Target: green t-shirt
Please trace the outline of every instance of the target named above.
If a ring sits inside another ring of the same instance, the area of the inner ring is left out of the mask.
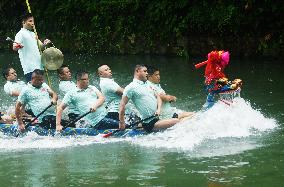
[[[101,76],[100,81],[100,87],[102,92],[106,99],[105,101],[108,113],[109,112],[117,112],[119,111],[119,107],[121,99],[121,95],[120,97],[116,92],[120,87],[113,79],[107,78],[102,78]]]
[[[29,84],[23,88],[23,89],[18,97],[18,101],[22,104],[29,107],[36,116],[40,113],[48,106],[51,104],[51,98],[47,90],[50,89],[48,85],[45,83],[44,82],[40,88],[37,88]],[[51,107],[38,118],[39,122],[41,122],[43,117],[47,115],[54,115],[55,117],[55,107]]]
[[[60,81],[59,86],[59,95],[60,99],[64,99],[63,98],[67,92],[70,92],[68,91],[73,90],[77,88],[75,83],[72,81]],[[68,113],[80,114],[79,113],[79,112],[76,108],[76,107],[71,104],[68,107]]]
[[[141,115],[142,119],[144,119],[154,115],[157,109],[157,99],[153,90],[150,89],[146,82],[141,81],[136,79],[133,79],[133,83],[132,81],[129,85],[127,85],[123,93],[123,96],[127,96],[134,104],[137,109]]]
[[[76,87],[76,89],[71,90],[67,92],[62,101],[62,103],[66,104],[67,106],[72,105],[80,112],[80,116],[88,112],[97,101],[98,99],[96,92],[100,91],[94,86],[89,85],[86,89],[82,89],[82,90]],[[96,111],[89,114],[83,119],[85,119],[93,126],[94,126],[104,118],[107,114],[106,107],[103,105],[98,108],[97,109]]]

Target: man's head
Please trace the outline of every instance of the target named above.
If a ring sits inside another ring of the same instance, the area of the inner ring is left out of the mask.
[[[110,68],[108,67],[110,66],[104,65],[103,65],[99,67],[98,70],[98,74],[100,77],[107,78],[111,78],[112,76],[112,72]]]
[[[22,20],[23,28],[30,30],[34,29],[34,18],[32,14],[30,13],[28,13],[22,16]]]
[[[37,87],[35,88],[40,88],[42,85],[44,81],[44,72],[43,70],[35,69],[32,74],[31,82],[32,86]]]
[[[72,76],[71,78],[71,73],[69,67],[65,65],[61,66],[57,71],[58,75],[60,80],[64,81],[68,81],[71,80]]]
[[[152,66],[148,66],[147,70],[148,72],[148,80],[152,82],[153,83],[157,84],[160,83],[160,73],[158,68]]]
[[[134,77],[139,80],[144,81],[144,82],[148,80],[147,79],[148,74],[146,65],[136,65],[134,69]]]
[[[3,72],[3,77],[8,81],[16,81],[17,79],[17,74],[15,70],[13,68],[9,67],[10,68],[6,68]]]
[[[84,71],[79,71],[76,73],[76,77],[77,83],[78,88],[83,89],[87,88],[89,84],[89,77],[88,72]]]

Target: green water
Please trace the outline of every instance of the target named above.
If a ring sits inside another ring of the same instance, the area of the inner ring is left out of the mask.
[[[104,141],[94,138],[72,138],[56,139],[52,137],[43,138],[34,135],[29,137],[17,139],[0,135],[0,186],[207,186],[211,187],[232,186],[283,186],[284,168],[283,130],[284,114],[283,108],[284,100],[284,86],[280,61],[260,61],[232,59],[226,73],[231,78],[242,78],[244,82],[241,96],[251,105],[252,110],[260,111],[265,118],[274,119],[277,126],[266,131],[253,133],[247,136],[224,137],[224,133],[214,138],[204,139],[196,145],[189,145],[193,140],[194,131],[190,131],[190,122],[184,131],[189,132],[184,134],[179,131],[174,135],[164,134],[169,138],[162,139],[162,135],[122,140],[108,140]],[[114,78],[120,85],[125,86],[132,80],[132,67],[136,64],[150,64],[158,66],[161,71],[162,86],[169,93],[175,95],[178,99],[175,106],[181,109],[189,111],[199,111],[205,99],[202,84],[202,78],[203,70],[193,70],[193,65],[180,58],[139,56],[118,57],[108,56],[104,57],[90,56],[79,56],[65,55],[65,63],[69,64],[73,73],[77,69],[84,68],[91,72],[92,76],[91,84],[98,85],[98,79],[95,74],[98,65],[107,64],[112,68]],[[19,79],[23,76],[16,54],[0,54],[1,72],[4,65],[11,64],[18,72]],[[8,104],[3,89],[4,79],[2,78],[0,83],[1,91],[1,107],[5,108]],[[216,126],[225,132],[226,124],[232,128],[234,127],[233,121],[242,121],[242,115],[237,118],[233,119],[220,126]],[[55,72],[50,72],[53,87],[56,91],[58,83]],[[197,137],[202,135],[202,122],[208,123],[204,120],[200,120]],[[243,105],[244,110],[249,107]],[[254,118],[261,118],[256,114]],[[263,124],[258,124],[260,129]],[[169,144],[173,144],[172,148]]]

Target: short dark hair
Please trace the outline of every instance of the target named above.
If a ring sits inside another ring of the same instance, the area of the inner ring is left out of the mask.
[[[59,75],[63,73],[63,69],[67,67],[68,68],[70,68],[66,65],[62,65],[58,70],[57,68],[57,74]]]
[[[84,70],[81,70],[77,71],[75,76],[77,81],[81,79],[83,75],[88,74],[90,74],[86,71]]]
[[[134,72],[135,72],[139,70],[144,67],[148,68],[147,67],[147,66],[143,64],[137,64],[134,68]]]
[[[151,76],[152,75],[157,71],[159,71],[159,69],[157,67],[153,66],[148,66],[147,69],[148,74]]]
[[[22,22],[23,21],[24,22],[28,20],[30,18],[34,16],[30,13],[27,13],[25,14],[21,17]]]
[[[2,73],[3,77],[7,80],[7,78],[9,74],[10,69],[12,69],[12,67],[7,67],[9,68],[5,68]]]
[[[35,69],[32,73],[32,76],[34,74],[35,75],[39,75],[43,76],[44,75],[44,71],[39,69]]]

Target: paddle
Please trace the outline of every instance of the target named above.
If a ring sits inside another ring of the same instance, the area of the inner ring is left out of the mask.
[[[49,105],[41,112],[32,120],[31,119],[31,123],[30,121],[27,125],[24,126],[26,127],[30,126],[33,122],[37,120],[40,116],[52,106],[53,106],[53,103],[52,103]]]
[[[68,127],[73,124],[74,124],[81,119],[92,112],[91,109],[89,111],[82,115],[78,117],[69,123],[65,126],[62,128],[64,129]]]
[[[156,115],[153,115],[144,119],[142,119],[136,122],[129,125],[126,125],[126,128],[129,128],[139,124],[140,123],[141,123],[147,120],[157,117]],[[110,132],[108,133],[103,135],[103,138],[106,138],[120,131],[123,131],[120,129],[118,129],[112,132]]]
[[[53,106],[53,103],[52,103],[49,105],[41,112],[32,120],[27,124],[26,123],[25,128],[29,127],[32,123],[36,121],[40,116],[52,106]],[[20,136],[19,135],[19,134],[20,133],[16,134],[16,137]]]

